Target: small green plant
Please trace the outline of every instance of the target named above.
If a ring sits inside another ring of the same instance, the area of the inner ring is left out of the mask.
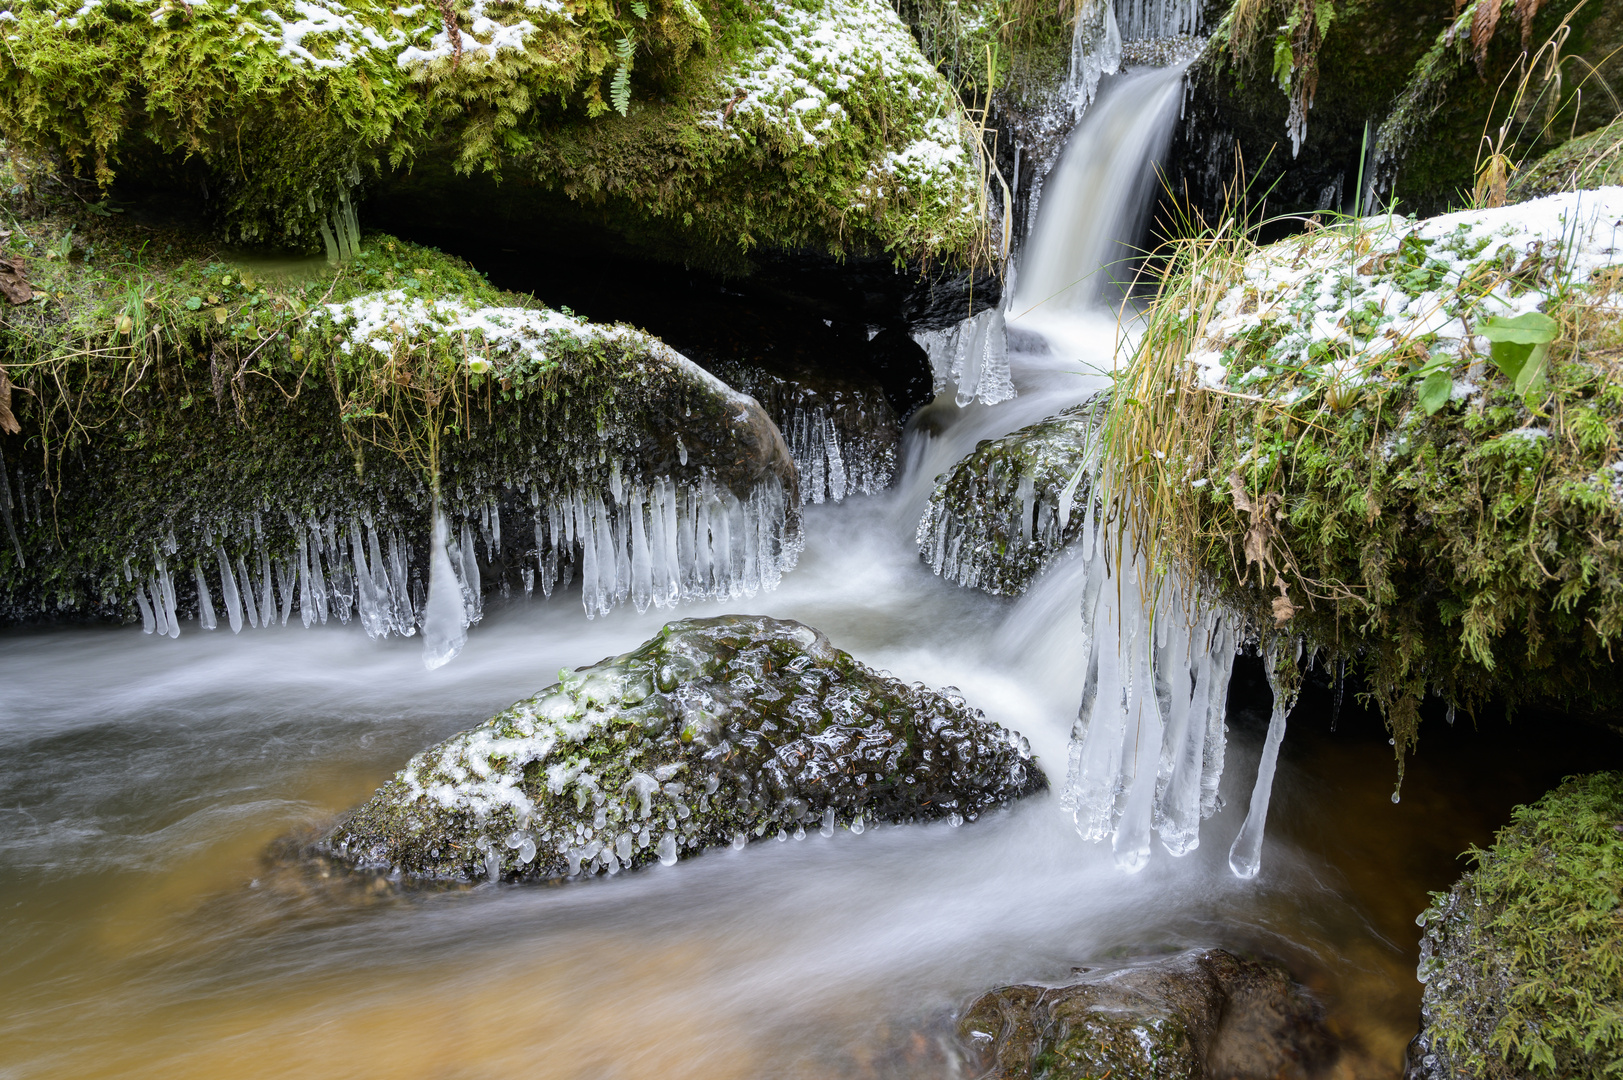
[[[1484,320],[1479,327],[1479,333],[1491,342],[1491,356],[1494,363],[1513,382],[1517,395],[1537,394],[1545,384],[1546,364],[1551,345],[1556,339],[1560,329],[1555,320],[1540,312],[1530,312],[1514,317],[1495,317]]]
[[[614,109],[623,116],[628,115],[630,99],[630,78],[635,50],[635,43],[627,36],[621,38],[614,48],[618,64],[612,78],[610,98]]]

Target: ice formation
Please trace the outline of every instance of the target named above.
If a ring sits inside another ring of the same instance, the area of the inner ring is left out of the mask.
[[[767,836],[804,838],[809,825],[830,836],[839,823],[860,835],[868,823],[946,820],[955,826],[1047,786],[1024,737],[989,722],[956,692],[904,684],[837,651],[821,633],[799,623],[737,615],[672,623],[636,650],[560,676],[559,682],[475,728],[419,753],[355,815],[323,842],[326,851],[349,863],[442,878],[517,878],[612,874],[658,861],[667,865],[712,846],[740,847]]]
[[[977,400],[988,406],[1016,397],[1009,366],[1005,318],[1002,309],[988,309],[944,330],[915,333],[915,339],[928,354],[936,394],[953,386],[957,405],[962,408]]]
[[[1284,657],[1275,649],[1265,652],[1265,664],[1273,698],[1272,711],[1246,820],[1231,847],[1229,865],[1234,874],[1243,879],[1254,878],[1260,869],[1262,844],[1279,749],[1285,730],[1287,718],[1294,704],[1299,684],[1283,685],[1280,675],[1280,664],[1295,664],[1297,656]]]
[[[1122,34],[1119,27],[1113,0],[1095,0],[1084,5],[1075,18],[1070,65],[1064,92],[1071,102],[1074,115],[1079,118],[1093,101],[1101,78],[1119,71],[1122,51]]]
[[[1118,866],[1136,873],[1150,860],[1152,829],[1170,854],[1180,856],[1198,847],[1200,821],[1216,811],[1224,755],[1227,688],[1241,628],[1235,617],[1203,601],[1174,571],[1156,579],[1148,573],[1143,554],[1098,517],[1095,504],[1089,499],[1078,554],[1087,563],[1082,612],[1087,667],[1080,710],[1071,738],[1067,780],[1060,804],[1072,812],[1079,832],[1090,841],[1111,840]]]
[[[838,502],[851,495],[876,493],[888,487],[895,474],[900,424],[878,384],[850,384],[819,370],[802,380],[792,371],[782,376],[751,363],[727,361],[714,365],[714,372],[737,390],[750,395],[766,410],[783,435],[799,474],[802,502]]]
[[[1179,37],[1200,33],[1203,4],[1198,0],[1114,0],[1116,21],[1123,41]]]

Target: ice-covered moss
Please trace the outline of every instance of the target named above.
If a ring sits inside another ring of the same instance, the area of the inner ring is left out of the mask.
[[[369,633],[412,633],[422,609],[435,487],[470,620],[478,617],[482,591],[542,588],[580,577],[589,615],[626,600],[642,608],[700,596],[744,596],[774,585],[799,548],[795,467],[776,428],[758,406],[649,335],[630,327],[595,325],[526,297],[498,292],[459,260],[382,235],[368,235],[348,265],[252,263],[225,260],[186,234],[134,230],[88,215],[23,217],[4,250],[26,267],[36,300],[0,309],[0,357],[22,432],[0,440],[9,496],[0,505],[19,540],[0,549],[0,618],[8,622],[99,614],[178,634],[180,617],[226,625],[358,618]]]
[[[342,234],[366,183],[421,165],[545,185],[587,202],[606,203],[628,222],[675,224],[693,240],[723,249],[771,244],[888,250],[899,259],[971,255],[980,236],[981,175],[972,136],[954,92],[923,58],[888,4],[878,0],[801,0],[763,13],[740,0],[652,0],[631,5],[524,0],[464,0],[447,8],[358,0],[259,0],[246,4],[111,0],[70,11],[50,0],[8,0],[0,41],[0,131],[21,146],[58,153],[105,184],[118,176],[159,184],[200,183],[229,238],[313,248],[326,232]]]
[[[935,572],[962,585],[998,594],[1019,595],[1065,546],[1080,536],[1094,496],[1093,483],[1098,457],[1097,430],[1104,401],[1096,398],[998,440],[984,441],[937,484],[916,530],[920,554]]]
[[[1399,755],[1414,744],[1421,700],[1431,692],[1468,708],[1496,696],[1512,705],[1540,698],[1610,711],[1623,706],[1611,653],[1623,632],[1623,498],[1613,481],[1623,442],[1623,328],[1618,303],[1623,188],[1607,189],[1420,221],[1381,218],[1313,232],[1263,248],[1219,249],[1166,284],[1127,379],[1143,418],[1141,439],[1113,442],[1113,456],[1140,487],[1154,489],[1157,535],[1229,603],[1271,631],[1301,635],[1361,673],[1394,727]],[[1117,411],[1120,431],[1138,421]],[[1531,333],[1545,346],[1511,340]]]
[[[1519,807],[1489,850],[1471,850],[1476,865],[1449,892],[1434,894],[1432,905],[1421,916],[1422,1031],[1411,1050],[1411,1076],[1429,1080],[1464,1078],[1557,1077],[1592,1080],[1616,1075],[1623,1052],[1623,774],[1603,773],[1571,779],[1530,806]]]
[[[727,616],[674,623],[634,651],[561,675],[559,683],[438,746],[419,753],[365,805],[317,846],[348,864],[441,879],[529,879],[608,873],[696,855],[706,847],[805,836],[806,831],[943,819],[959,824],[1047,785],[1023,738],[988,722],[954,693],[907,685],[858,663],[809,626],[761,617]]]

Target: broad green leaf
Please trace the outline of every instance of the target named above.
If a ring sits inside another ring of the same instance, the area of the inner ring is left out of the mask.
[[[1549,343],[1555,340],[1559,327],[1555,320],[1547,315],[1537,312],[1529,312],[1513,318],[1495,317],[1484,320],[1478,327],[1478,332],[1492,342],[1520,344],[1529,346]]]
[[[1542,390],[1545,380],[1546,362],[1550,347],[1548,342],[1529,347],[1529,354],[1524,361],[1516,378],[1515,388],[1518,395],[1524,395]],[[1501,347],[1496,344],[1495,349]]]
[[[1434,414],[1448,402],[1452,392],[1453,380],[1445,370],[1434,370],[1425,378],[1420,387],[1418,400],[1421,407],[1428,415]]]

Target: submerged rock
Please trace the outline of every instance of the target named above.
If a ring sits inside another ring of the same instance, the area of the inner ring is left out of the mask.
[[[1302,1080],[1327,1074],[1338,1053],[1322,1022],[1322,1011],[1279,967],[1241,958],[1223,950],[1193,950],[1164,960],[1082,977],[1081,981],[1060,987],[1018,985],[992,990],[976,1000],[958,1022],[958,1035],[969,1047],[972,1064],[986,1080],[1078,1080],[1107,1076],[1117,1080]]]
[[[321,851],[358,868],[384,868],[439,879],[534,879],[617,871],[692,856],[709,846],[849,827],[950,818],[956,824],[1047,786],[1023,738],[984,719],[954,693],[909,686],[857,662],[809,626],[763,617],[728,616],[676,622],[630,653],[561,675],[560,683],[412,759],[400,773],[318,846]]]
[[[1473,850],[1477,865],[1421,915],[1422,1030],[1409,1048],[1408,1080],[1460,1080],[1479,1077],[1553,1076],[1589,1080],[1615,1075],[1623,1053],[1623,931],[1623,772],[1574,777],[1530,806],[1519,807],[1490,850]]]
[[[1003,438],[983,442],[938,482],[916,532],[920,554],[936,573],[959,584],[993,593],[1019,595],[1065,546],[1080,535],[1088,507],[1093,499],[1093,464],[1097,458],[1096,433],[1106,399],[1098,396]]]

